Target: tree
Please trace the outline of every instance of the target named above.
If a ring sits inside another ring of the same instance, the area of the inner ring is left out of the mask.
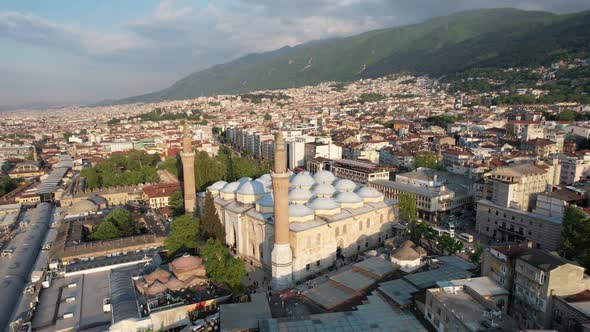
[[[414,243],[419,244],[423,238],[428,241],[432,244],[431,242],[435,241],[438,235],[434,230],[434,229],[424,222],[420,223],[414,222],[410,224],[410,237]]]
[[[206,239],[212,238],[217,240],[224,241],[225,239],[225,231],[223,226],[220,220],[216,209],[213,200],[211,193],[207,192],[205,198],[201,220],[202,232],[203,238]]]
[[[404,192],[399,193],[399,213],[401,218],[406,221],[410,223],[415,222],[417,217],[416,196],[414,193]]]
[[[469,258],[472,263],[476,265],[479,265],[481,261],[481,255],[483,251],[483,250],[482,246],[478,243],[475,243],[474,246],[474,252],[473,252],[469,254]]]
[[[570,206],[566,208],[564,212],[562,234],[562,250],[565,257],[569,259],[578,258],[584,267],[590,268],[590,220],[586,214],[581,210],[579,208]]]
[[[182,215],[173,220],[170,226],[170,233],[164,242],[164,244],[168,250],[170,255],[173,255],[181,251],[187,251],[196,249],[199,245],[199,240],[200,220],[189,215]]]
[[[456,253],[461,251],[463,248],[463,242],[454,239],[447,234],[444,234],[438,237],[438,247],[444,254],[448,255],[452,255]]]
[[[272,120],[272,116],[268,113],[267,112],[264,116],[264,120],[267,121],[268,121]]]
[[[124,209],[116,209],[105,217],[104,221],[111,222],[120,232],[122,236],[128,236],[137,235],[138,231],[136,223],[132,220],[130,212]]]
[[[234,290],[239,290],[241,286],[241,282],[247,273],[243,261],[232,256],[227,248],[220,240],[209,239],[204,245],[200,247],[200,253],[205,262],[205,266],[208,277],[215,281],[225,283]]]
[[[437,168],[438,164],[438,159],[435,153],[429,152],[420,152],[422,153],[418,153],[415,157],[415,168],[424,167],[433,169]]]
[[[171,208],[173,217],[177,217],[183,215],[185,211],[183,194],[182,191],[175,191],[171,196],[169,202],[169,207]]]
[[[115,225],[110,221],[102,221],[96,228],[90,238],[97,241],[109,240],[110,239],[119,238],[121,235],[119,231]]]

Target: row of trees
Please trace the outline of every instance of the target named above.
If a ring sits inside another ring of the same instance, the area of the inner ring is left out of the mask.
[[[270,171],[270,163],[252,158],[237,156],[224,146],[216,157],[210,157],[209,154],[203,151],[197,151],[195,157],[195,182],[197,190],[201,191],[206,189],[207,186],[214,182],[221,180],[231,182],[236,180],[243,176],[255,178]],[[182,180],[182,163],[179,157],[169,157],[158,167],[167,170]]]
[[[130,212],[124,209],[116,209],[106,216],[99,224],[95,226],[90,237],[91,240],[100,241],[135,235],[139,234],[140,232],[135,221],[133,220]]]
[[[133,185],[141,183],[149,183],[158,182],[159,179],[156,166],[160,159],[158,155],[151,155],[143,151],[137,151],[135,150],[126,155],[113,154],[109,159],[102,161],[93,167],[83,169],[80,173],[80,176],[85,178],[85,184],[87,189],[91,189],[116,186],[121,185]]]

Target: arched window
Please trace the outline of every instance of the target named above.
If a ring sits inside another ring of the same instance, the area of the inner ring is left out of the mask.
[[[317,246],[321,245],[321,235],[319,232],[316,237],[316,245],[319,245]]]
[[[335,231],[335,235],[338,236],[340,235],[340,231],[339,227],[336,227]]]

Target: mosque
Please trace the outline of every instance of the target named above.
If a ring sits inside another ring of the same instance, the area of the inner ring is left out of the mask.
[[[385,199],[383,194],[375,189],[359,185],[349,180],[336,178],[331,172],[323,170],[312,175],[307,172],[296,174],[287,171],[285,145],[281,131],[275,133],[275,160],[274,171],[257,179],[243,178],[231,183],[219,181],[206,188],[214,198],[215,206],[226,233],[226,243],[234,249],[238,255],[259,265],[272,276],[272,288],[283,289],[333,265],[337,259],[353,256],[381,245],[386,238],[393,236],[393,225],[398,222],[397,206],[394,201]]]

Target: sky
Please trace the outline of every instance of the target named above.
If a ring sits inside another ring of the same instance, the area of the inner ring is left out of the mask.
[[[421,22],[429,18],[468,9],[509,7],[565,13],[590,9],[590,0],[319,0],[107,0],[91,1],[69,0],[0,0],[0,105],[17,105],[42,102],[51,103],[84,103],[128,97],[162,89],[192,72],[232,60],[248,53],[268,51],[288,45],[292,46],[309,41],[351,35],[370,30]]]

